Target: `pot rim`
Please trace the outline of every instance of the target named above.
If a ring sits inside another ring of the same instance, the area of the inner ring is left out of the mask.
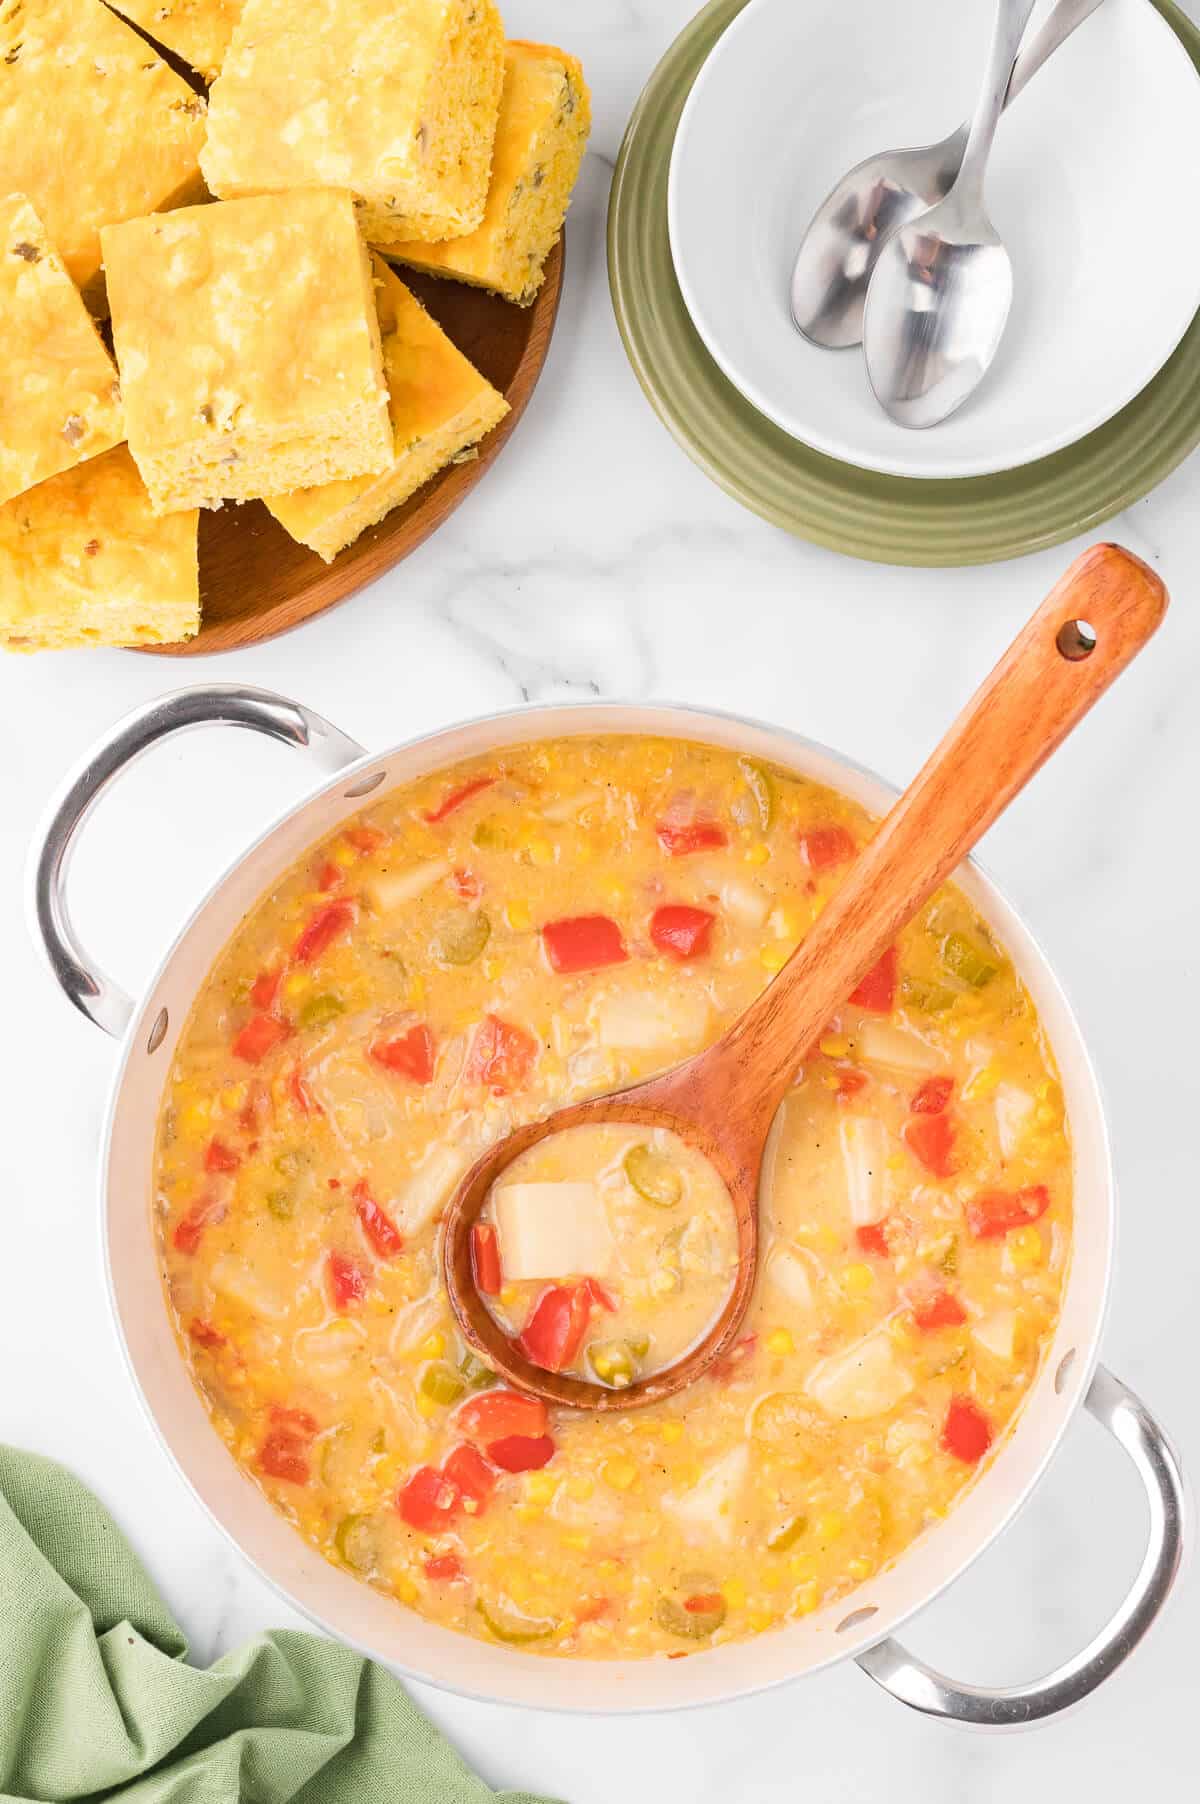
[[[1012,1429],[980,1475],[936,1528],[923,1532],[877,1577],[881,1582],[907,1565],[960,1514],[1005,1464],[1005,1452],[1029,1444],[1027,1417],[1048,1383],[1061,1405],[1061,1417],[1012,1495],[962,1557],[947,1561],[936,1581],[898,1610],[878,1610],[878,1621],[839,1635],[831,1619],[847,1609],[855,1616],[859,1592],[805,1621],[833,1631],[823,1656],[765,1677],[743,1680],[736,1672],[737,1655],[761,1642],[782,1638],[800,1626],[791,1622],[747,1642],[731,1643],[671,1664],[675,1674],[700,1669],[709,1680],[670,1700],[581,1701],[576,1687],[562,1686],[562,1696],[523,1696],[498,1684],[474,1684],[388,1654],[303,1600],[300,1574],[295,1591],[252,1554],[192,1477],[147,1394],[124,1325],[113,1264],[110,1171],[114,1133],[130,1064],[144,1039],[152,1004],[181,947],[225,886],[281,828],[317,807],[318,802],[358,780],[366,769],[421,750],[429,754],[422,771],[430,775],[468,753],[449,749],[464,734],[528,723],[528,732],[511,733],[495,743],[515,745],[553,736],[580,736],[587,728],[566,724],[573,717],[594,719],[597,733],[684,736],[715,744],[703,725],[765,736],[795,751],[798,774],[805,774],[803,760],[825,761],[875,793],[874,808],[900,793],[871,767],[793,729],[728,710],[668,701],[613,700],[608,698],[527,704],[469,717],[359,756],[276,815],[219,873],[171,941],[133,1010],[110,1083],[99,1163],[101,1226],[106,1290],[121,1353],[142,1408],[175,1470],[234,1551],[281,1600],[323,1632],[411,1681],[475,1701],[569,1714],[648,1715],[736,1701],[816,1674],[868,1650],[909,1622],[953,1585],[1003,1534],[1033,1495],[1084,1399],[1097,1364],[1110,1301],[1116,1222],[1116,1192],[1108,1118],[1098,1077],[1071,1002],[1039,940],[978,858],[966,859],[949,880],[981,887],[984,918],[995,908],[1008,918],[1002,940],[1009,945],[1013,929],[1023,942],[1019,967],[1026,982],[1036,970],[1040,1013],[1049,998],[1057,1005],[1061,1025],[1050,1041],[1057,1057],[1063,1052],[1063,1023],[1074,1042],[1070,1049],[1078,1089],[1091,1094],[1097,1164],[1104,1177],[1104,1198],[1093,1202],[1106,1231],[1104,1266],[1087,1334],[1073,1334],[1069,1360],[1051,1344]],[[522,1670],[544,1681],[527,1689],[549,1691],[550,1672],[628,1677],[632,1693],[639,1675],[659,1674],[665,1662],[650,1659],[622,1662],[548,1657],[480,1643],[516,1677]],[[425,1627],[458,1646],[473,1640],[413,1614]],[[1076,1269],[1075,1248],[1054,1339],[1058,1339]],[[633,726],[629,716],[655,717],[659,724]],[[387,770],[377,789],[385,794],[389,786]],[[776,760],[788,769],[789,761],[781,748]],[[347,817],[367,802],[363,793]],[[414,771],[389,785],[414,780]],[[274,1516],[279,1513],[251,1486]]]

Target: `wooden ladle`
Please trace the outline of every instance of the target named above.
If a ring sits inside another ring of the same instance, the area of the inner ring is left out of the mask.
[[[1142,561],[1115,545],[1100,544],[1079,557],[1025,627],[851,866],[843,882],[780,974],[724,1035],[703,1053],[647,1083],[571,1106],[518,1130],[484,1153],[457,1188],[446,1218],[443,1248],[445,1281],[456,1319],[469,1344],[513,1386],[558,1405],[577,1409],[624,1410],[660,1401],[695,1381],[735,1340],[752,1294],[758,1249],[758,1187],[764,1146],[773,1119],[802,1061],[828,1022],[911,919],[1150,638],[1168,606],[1164,584]],[[729,1192],[737,1223],[738,1267],[727,1303],[708,1334],[677,1363],[617,1390],[530,1363],[491,1315],[475,1284],[470,1232],[496,1180],[515,1159],[550,1134],[600,1122],[669,1129],[697,1148],[714,1164]]]

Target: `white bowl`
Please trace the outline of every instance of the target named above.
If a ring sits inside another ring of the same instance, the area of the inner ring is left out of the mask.
[[[994,8],[981,0],[750,0],[718,42],[688,97],[675,141],[668,189],[672,254],[686,305],[712,356],[749,401],[786,431],[823,452],[861,467],[908,477],[967,477],[1013,468],[1074,443],[1125,407],[1162,367],[1200,307],[1200,238],[1179,203],[1191,172],[1200,167],[1200,77],[1180,41],[1149,0],[1107,0],[1031,82],[1001,122],[987,182],[987,205],[1013,259],[1016,295],[1001,353],[977,394],[955,417],[926,432],[907,430],[889,420],[872,396],[860,350],[830,352],[807,343],[790,321],[790,269],[808,221],[831,188],[853,165],[875,152],[940,140],[970,114],[983,70]],[[1041,0],[1031,31],[1049,9]]]

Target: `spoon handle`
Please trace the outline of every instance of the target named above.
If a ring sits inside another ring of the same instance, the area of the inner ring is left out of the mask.
[[[851,867],[846,878],[778,978],[708,1055],[720,1069],[728,1121],[737,1122],[736,1135],[751,1141],[769,1123],[804,1057],[835,1011],[894,943],[898,934],[1149,640],[1163,618],[1168,599],[1163,583],[1140,559],[1112,544],[1100,544],[1083,553],[1072,565],[965,708]]]
[[[1045,63],[1104,0],[1058,0],[1033,42],[1022,49],[1013,68],[1004,103],[1005,107],[1011,105]]]
[[[973,117],[961,165],[955,183],[955,191],[981,197],[984,172],[998,123],[1003,111],[1021,41],[1033,9],[1034,0],[998,0],[996,18],[985,77]]]

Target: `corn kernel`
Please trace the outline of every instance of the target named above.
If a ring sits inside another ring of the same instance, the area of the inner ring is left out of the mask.
[[[189,1104],[179,1112],[178,1125],[181,1132],[189,1137],[200,1137],[206,1132],[210,1119],[209,1104],[198,1100]]]
[[[528,1524],[540,1519],[544,1512],[544,1506],[522,1503],[514,1507],[513,1514],[518,1521],[523,1524]]]
[[[591,1478],[584,1475],[575,1475],[568,1478],[566,1487],[569,1497],[576,1501],[585,1501],[592,1497],[594,1490],[594,1484]]]
[[[661,1431],[662,1439],[669,1444],[676,1444],[682,1439],[684,1432],[684,1425],[680,1422],[672,1420],[662,1424]]]
[[[802,928],[802,923],[795,909],[780,906],[773,909],[769,924],[773,930],[777,939],[795,941],[799,939]]]
[[[679,1278],[675,1272],[665,1269],[661,1269],[653,1274],[650,1280],[650,1288],[658,1295],[666,1295],[678,1288]]]
[[[756,866],[760,866],[766,863],[769,857],[769,849],[763,842],[757,842],[748,848],[744,854],[744,862]]]
[[[439,1406],[434,1400],[422,1394],[417,1395],[415,1402],[416,1409],[421,1416],[427,1419],[438,1413]]]
[[[968,1102],[982,1100],[991,1094],[997,1088],[1000,1078],[999,1070],[993,1063],[984,1066],[968,1081],[963,1090],[963,1099]]]
[[[532,923],[531,912],[526,902],[515,900],[507,904],[505,913],[508,926],[513,932],[522,932],[528,930]]]
[[[768,1351],[775,1355],[786,1355],[794,1352],[794,1339],[787,1329],[781,1328],[772,1331],[766,1338],[766,1346]]]
[[[609,879],[601,886],[604,897],[610,905],[618,907],[625,903],[627,899],[627,890],[625,884],[615,879]]]
[[[346,841],[341,840],[332,849],[329,856],[332,863],[342,869],[347,869],[354,864],[359,854],[355,848]]]
[[[219,1102],[223,1111],[229,1114],[240,1114],[246,1105],[249,1093],[248,1086],[244,1083],[237,1083],[224,1086],[219,1095]]]
[[[863,1556],[857,1556],[849,1561],[847,1565],[847,1574],[858,1582],[870,1577],[873,1570],[873,1564],[870,1559]]]
[[[814,1612],[818,1606],[818,1591],[815,1581],[801,1585],[797,1588],[793,1601],[793,1610],[796,1615],[805,1616]]]
[[[551,1501],[558,1487],[558,1481],[551,1475],[543,1471],[536,1471],[528,1474],[525,1483],[525,1496],[529,1502],[545,1504]]]
[[[519,1300],[519,1294],[513,1286],[506,1286],[500,1290],[499,1301],[502,1307],[507,1311],[513,1310]]]
[[[485,979],[490,982],[494,982],[503,969],[502,961],[494,958],[487,958],[482,961],[481,970]]]
[[[439,1331],[434,1331],[426,1337],[419,1347],[420,1354],[426,1359],[439,1359],[446,1351],[446,1342],[444,1334]]]
[[[819,1050],[823,1056],[833,1059],[843,1059],[848,1056],[850,1049],[850,1042],[846,1036],[839,1034],[826,1034],[819,1040]]]
[[[531,862],[536,866],[544,868],[550,866],[555,862],[555,848],[551,842],[543,838],[535,838],[529,843],[528,850]]]
[[[758,1610],[750,1612],[747,1619],[749,1628],[752,1633],[761,1633],[772,1627],[778,1619],[774,1612]]]
[[[818,1517],[815,1526],[815,1532],[819,1541],[823,1544],[839,1539],[844,1530],[845,1524],[843,1516],[839,1512],[833,1511]]]
[[[403,1603],[410,1606],[416,1602],[419,1594],[419,1589],[416,1583],[406,1575],[402,1575],[392,1580],[392,1592]]]
[[[844,1289],[851,1295],[862,1296],[869,1294],[873,1290],[875,1283],[874,1273],[866,1263],[855,1263],[845,1269],[842,1279]]]
[[[746,1592],[744,1583],[736,1578],[730,1578],[721,1587],[721,1592],[728,1607],[732,1609],[737,1609],[743,1607],[746,1601]]]
[[[284,979],[281,987],[284,1000],[294,1002],[303,999],[312,987],[312,979],[306,972],[296,971],[288,974]]]
[[[572,1551],[587,1552],[591,1545],[591,1536],[585,1533],[576,1531],[562,1535],[562,1544]]]
[[[637,1468],[633,1461],[621,1456],[614,1456],[606,1461],[601,1469],[601,1475],[610,1487],[619,1490],[629,1490],[635,1483],[638,1476]]]
[[[1035,1226],[1026,1226],[1015,1230],[1007,1236],[1007,1247],[1013,1266],[1018,1270],[1030,1270],[1041,1264],[1044,1254],[1043,1236]]]
[[[777,974],[787,962],[790,955],[791,947],[780,944],[765,946],[760,950],[759,959],[764,970],[771,974]]]

